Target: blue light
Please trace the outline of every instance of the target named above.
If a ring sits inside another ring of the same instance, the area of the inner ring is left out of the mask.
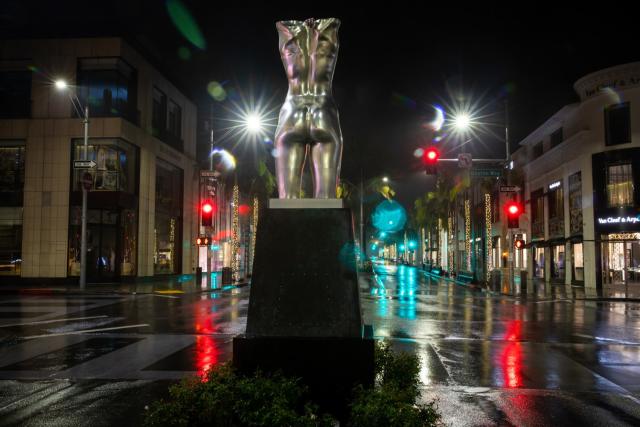
[[[371,216],[373,225],[382,232],[394,232],[403,229],[406,222],[407,217],[405,209],[398,203],[392,200],[385,200],[377,206]]]

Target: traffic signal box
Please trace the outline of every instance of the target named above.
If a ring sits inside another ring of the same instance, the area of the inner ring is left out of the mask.
[[[522,213],[522,206],[518,202],[514,201],[510,201],[505,204],[505,209],[508,222],[508,228],[512,229],[515,228],[519,228],[519,218]]]
[[[215,210],[213,202],[210,200],[205,200],[201,205],[201,222],[202,226],[206,227],[208,226],[212,226],[213,221],[212,221],[214,210]]]
[[[425,170],[427,175],[433,175],[437,174],[437,165],[440,154],[438,149],[434,147],[429,147],[424,151],[423,160],[425,166]]]
[[[212,244],[212,240],[210,236],[198,236],[195,241],[195,244],[198,246],[208,246],[211,242]]]

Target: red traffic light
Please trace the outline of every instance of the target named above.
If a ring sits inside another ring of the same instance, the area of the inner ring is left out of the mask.
[[[433,163],[437,162],[438,159],[440,154],[438,150],[435,147],[431,147],[426,150],[424,154],[424,158],[427,163]]]
[[[509,217],[516,217],[520,215],[521,213],[521,209],[520,205],[516,202],[509,202],[505,205],[505,209]]]
[[[206,202],[202,205],[202,209],[203,213],[207,213],[207,214],[212,212],[213,210],[213,206],[211,203],[207,202]]]

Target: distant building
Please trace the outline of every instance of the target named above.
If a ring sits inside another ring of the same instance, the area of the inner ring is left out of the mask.
[[[519,143],[522,147],[513,156],[516,168],[523,172],[525,184],[526,213],[521,224],[527,228],[529,250],[528,267],[529,275],[549,283],[573,284],[595,289],[608,285],[622,284],[640,286],[640,61],[597,71],[582,78],[573,85],[581,102],[565,106]]]
[[[87,275],[89,281],[111,281],[129,278],[194,272],[197,254],[191,239],[198,234],[196,140],[196,107],[139,53],[120,38],[20,40],[0,42],[0,274],[32,278],[74,278],[80,274],[81,170],[73,170],[73,159],[83,159],[83,125],[68,96],[54,87],[53,80],[61,78],[67,81],[83,106],[89,106],[90,114],[88,158],[98,163],[90,172],[93,181],[88,199],[88,254]]]

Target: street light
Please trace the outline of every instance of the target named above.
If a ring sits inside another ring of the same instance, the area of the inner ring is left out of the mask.
[[[389,178],[385,176],[382,178],[382,180],[384,183],[388,183],[389,182]]]
[[[81,245],[80,274],[79,283],[80,289],[86,289],[86,274],[87,252],[87,189],[83,182],[82,187],[82,203],[81,226]],[[76,94],[69,91],[69,86],[66,81],[62,79],[58,79],[54,83],[57,90],[67,92],[73,106],[79,117],[83,117],[84,129],[84,147],[82,160],[87,160],[88,142],[89,110],[88,104],[83,109],[81,103]]]

